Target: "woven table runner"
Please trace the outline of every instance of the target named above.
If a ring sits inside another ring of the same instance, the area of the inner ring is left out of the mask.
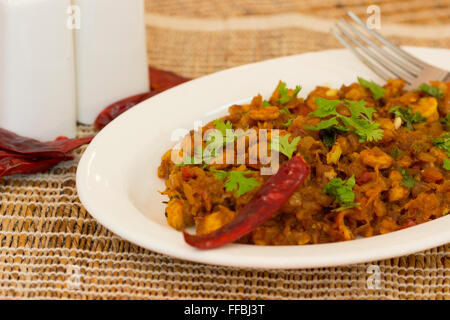
[[[363,264],[341,267],[298,270],[254,270],[205,265],[183,261],[143,249],[118,237],[96,222],[78,200],[75,182],[76,167],[84,148],[80,148],[73,161],[63,163],[46,173],[26,176],[17,175],[0,179],[0,298],[9,299],[289,299],[450,299],[450,244],[408,256]],[[382,0],[361,1],[357,0],[164,0],[146,0],[147,16],[148,58],[151,65],[190,77],[196,77],[234,66],[280,56],[341,47],[328,31],[334,20],[343,16],[348,8],[364,18],[368,5],[377,5],[381,12],[382,32],[399,44],[450,48],[450,1]],[[95,134],[92,127],[79,125],[78,130],[79,137]]]

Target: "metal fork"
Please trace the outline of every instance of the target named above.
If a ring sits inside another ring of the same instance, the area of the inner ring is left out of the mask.
[[[339,20],[331,31],[339,41],[353,53],[374,72],[384,80],[391,78],[400,78],[407,82],[406,88],[411,89],[419,87],[423,83],[432,80],[450,81],[450,72],[433,66],[425,62],[418,59],[385,38],[375,31],[367,27],[354,13],[347,11],[347,15],[354,21],[359,28],[355,27],[344,19]],[[365,33],[367,33],[380,42],[382,47],[368,37]],[[366,32],[364,33],[360,29]]]

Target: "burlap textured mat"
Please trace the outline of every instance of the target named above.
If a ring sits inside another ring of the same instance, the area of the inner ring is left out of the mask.
[[[0,180],[0,298],[13,299],[59,298],[68,299],[175,299],[183,298],[268,299],[343,299],[450,299],[450,244],[413,255],[365,264],[343,267],[301,270],[271,271],[251,270],[210,266],[182,261],[145,250],[119,238],[97,223],[82,206],[77,196],[75,185],[76,165],[83,150],[79,150],[75,160],[63,164],[45,174],[9,177]],[[381,8],[383,32],[400,44],[450,48],[450,1],[384,0],[361,1],[355,0],[228,0],[146,0],[149,48],[149,62],[156,67],[170,70],[192,78],[237,65],[285,55],[341,47],[326,30],[330,23],[349,9],[363,16],[369,4],[376,4]],[[79,136],[93,134],[93,128],[86,126],[79,126]]]

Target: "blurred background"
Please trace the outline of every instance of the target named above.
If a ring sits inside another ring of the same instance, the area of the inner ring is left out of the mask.
[[[346,10],[351,10],[366,21],[369,16],[367,11],[370,6],[377,6],[381,14],[381,33],[400,44],[422,46],[450,48],[450,0],[374,0],[368,1],[354,0],[205,0],[146,0],[146,17],[148,44],[148,57],[150,65],[177,72],[185,76],[194,77],[242,64],[263,60],[275,57],[319,50],[342,47],[328,31],[335,20],[345,16]]]

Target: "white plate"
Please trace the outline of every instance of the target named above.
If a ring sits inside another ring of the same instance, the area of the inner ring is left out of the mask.
[[[164,216],[164,198],[157,192],[164,189],[163,181],[156,175],[161,156],[174,145],[171,135],[175,128],[193,129],[195,120],[208,121],[225,114],[228,106],[237,102],[249,101],[255,94],[260,93],[268,97],[280,79],[286,81],[289,86],[302,85],[304,95],[312,90],[317,85],[326,84],[336,87],[356,81],[357,76],[381,81],[347,51],[341,50],[331,50],[281,58],[243,66],[202,77],[167,91],[144,102],[122,115],[100,132],[86,150],[79,164],[77,174],[77,186],[80,199],[90,214],[111,231],[136,244],[148,249],[182,259],[211,264],[241,267],[268,268],[299,268],[332,266],[364,262],[405,255],[450,242],[450,215],[427,223],[389,234],[351,241],[337,243],[299,246],[259,246],[231,244],[215,250],[203,251],[190,247],[184,242],[182,234],[169,227]],[[450,69],[450,50],[425,48],[408,48],[411,53],[442,68]]]

